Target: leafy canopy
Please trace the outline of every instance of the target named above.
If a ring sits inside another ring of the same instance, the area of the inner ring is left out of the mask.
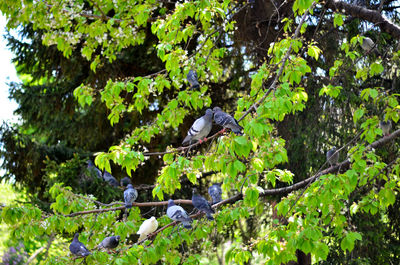
[[[371,238],[367,226],[376,228],[374,236],[383,240],[382,249],[399,242],[394,221],[398,213],[391,208],[398,203],[399,167],[395,138],[377,141],[383,134],[377,123],[384,117],[396,123],[399,119],[396,78],[399,55],[395,48],[395,33],[377,28],[372,31],[388,50],[383,56],[363,52],[360,46],[363,38],[358,21],[350,19],[332,8],[312,1],[296,1],[273,7],[264,12],[263,1],[250,2],[197,0],[184,2],[105,0],[83,1],[21,1],[8,0],[0,2],[0,10],[8,17],[8,29],[32,26],[33,32],[40,32],[42,44],[59,51],[70,66],[78,61],[87,65],[85,75],[73,82],[74,110],[83,121],[102,107],[107,109],[101,113],[118,134],[109,145],[92,144],[81,148],[91,151],[100,146],[102,151],[96,153],[95,163],[102,169],[110,172],[118,166],[131,177],[155,158],[159,161],[150,200],[163,201],[176,194],[184,194],[188,186],[209,184],[200,176],[206,172],[214,172],[213,180],[223,181],[224,196],[231,198],[220,206],[213,222],[195,221],[193,230],[174,231],[163,209],[155,210],[160,228],[153,242],[135,244],[134,236],[146,214],[140,203],[124,216],[124,207],[109,208],[89,194],[78,195],[71,186],[81,185],[67,181],[72,165],[82,163],[79,157],[64,158],[62,163],[47,161],[46,172],[50,185],[45,186],[50,203],[49,210],[32,205],[11,204],[2,208],[1,220],[13,227],[12,238],[29,242],[37,240],[55,250],[41,257],[44,264],[66,264],[75,262],[68,253],[69,240],[75,232],[80,231],[80,239],[90,250],[111,234],[120,235],[122,242],[116,253],[96,251],[86,259],[87,264],[107,264],[150,263],[187,264],[208,263],[219,259],[219,249],[228,263],[245,264],[249,261],[280,264],[295,260],[300,251],[317,263],[347,261],[355,257],[373,262],[399,259],[395,251],[378,257],[364,251],[364,238]],[[206,149],[195,146],[182,148],[178,145],[186,132],[180,133],[190,115],[201,116],[205,108],[217,105],[233,115],[244,128],[244,136],[214,134]],[[36,133],[26,144],[55,144],[57,140],[40,120],[33,122],[35,115],[27,115],[25,127]],[[341,166],[323,171],[324,151],[335,144],[341,147]],[[185,76],[191,68],[197,71],[202,86],[197,90],[190,89]],[[113,72],[115,66],[124,63],[127,58],[142,64],[117,73]],[[62,134],[62,129],[56,134],[77,152],[80,145]],[[58,88],[56,75],[41,81]],[[31,68],[25,62],[21,67],[35,71],[39,65]],[[58,247],[45,237],[58,239]],[[16,141],[19,131],[7,138]],[[208,251],[215,247],[215,254],[207,257]],[[229,241],[230,248],[224,252],[224,244]],[[81,193],[92,193],[89,188]]]

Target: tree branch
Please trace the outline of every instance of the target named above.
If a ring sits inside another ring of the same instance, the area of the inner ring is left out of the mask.
[[[384,31],[390,34],[396,38],[400,38],[400,27],[396,25],[382,15],[379,11],[371,10],[365,8],[360,6],[347,3],[342,1],[334,0],[327,0],[326,5],[329,8],[337,12],[342,13],[363,19],[377,25]]]
[[[316,180],[321,176],[327,174],[336,172],[342,168],[347,168],[350,166],[350,162],[347,158],[346,160],[336,165],[326,169],[304,180],[289,186],[281,188],[273,189],[266,189],[260,192],[258,196],[263,197],[274,195],[283,195],[291,192],[305,187]],[[367,146],[367,149],[376,148],[381,146],[387,143],[400,136],[400,129],[394,132],[388,136],[382,138],[374,142]],[[97,209],[72,213],[68,215],[65,215],[65,217],[72,217],[94,213],[100,213],[104,212],[120,210],[124,210],[126,206],[120,206],[120,207],[101,209]],[[222,205],[228,204],[232,204],[244,198],[242,193],[237,193],[235,195],[216,204],[212,205],[212,208],[216,208]],[[167,228],[178,224],[178,222],[174,221],[165,226],[150,234],[142,240],[134,244],[140,244],[161,232]],[[134,203],[131,205],[138,207],[143,207],[158,206],[167,205],[168,203],[166,200],[161,202]],[[187,200],[180,199],[173,201],[177,204],[183,204],[192,205],[192,200]],[[189,216],[193,219],[201,216],[205,213],[200,212]]]
[[[47,248],[44,246],[43,246],[41,247],[34,252],[29,258],[26,263],[26,264],[30,264],[40,253],[41,252],[45,249]]]

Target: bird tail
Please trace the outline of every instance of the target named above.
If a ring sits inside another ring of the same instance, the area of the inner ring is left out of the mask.
[[[214,220],[214,219],[210,212],[206,213],[206,215],[207,219],[211,221]]]
[[[125,204],[125,208],[128,209],[132,208],[132,204]]]
[[[191,142],[192,136],[188,135],[184,138],[184,139],[182,143],[183,146],[186,146],[191,144]]]
[[[237,135],[243,135],[243,131],[242,133],[243,128],[243,126],[242,128],[239,124],[238,127],[231,130]]]
[[[185,221],[182,221],[183,227],[187,229],[191,229],[192,227],[192,226],[189,220]]]

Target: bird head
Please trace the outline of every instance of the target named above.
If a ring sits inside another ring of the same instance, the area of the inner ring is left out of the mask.
[[[79,234],[80,233],[75,233],[74,238],[74,240],[78,240]]]
[[[193,191],[192,189],[193,194],[198,194],[198,192],[197,188],[193,188]]]
[[[115,239],[118,243],[120,239],[120,238],[119,234],[118,236],[115,237]]]
[[[221,108],[219,107],[214,107],[213,110],[214,112],[221,111]]]
[[[207,109],[206,111],[206,115],[212,115],[213,114],[213,110],[211,109]]]
[[[126,188],[127,189],[133,188],[132,184],[128,184]]]
[[[153,222],[157,219],[153,216],[150,218],[151,222]]]
[[[171,199],[169,199],[168,202],[168,207],[175,205],[174,201]]]

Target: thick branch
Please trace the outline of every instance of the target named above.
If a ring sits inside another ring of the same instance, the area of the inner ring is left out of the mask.
[[[326,5],[329,8],[338,12],[353,16],[353,17],[357,17],[375,24],[379,26],[382,30],[390,34],[396,38],[400,38],[400,27],[396,25],[389,20],[385,17],[378,11],[372,10],[367,9],[360,6],[347,3],[342,1],[332,0],[327,0]]]
[[[39,254],[45,249],[47,248],[44,246],[43,246],[41,247],[34,252],[29,258],[26,263],[26,264],[30,264],[38,255]]]
[[[275,189],[271,189],[265,190],[259,194],[262,196],[275,195],[282,194],[286,194],[293,191],[300,189],[313,182],[319,177],[323,175],[336,172],[340,169],[345,169],[350,167],[350,161],[346,159],[346,160],[332,167],[326,169],[318,173],[313,176],[302,181],[287,187]],[[394,132],[388,136],[380,139],[374,142],[367,146],[367,149],[372,148],[376,148],[381,146],[400,136],[400,129]]]

